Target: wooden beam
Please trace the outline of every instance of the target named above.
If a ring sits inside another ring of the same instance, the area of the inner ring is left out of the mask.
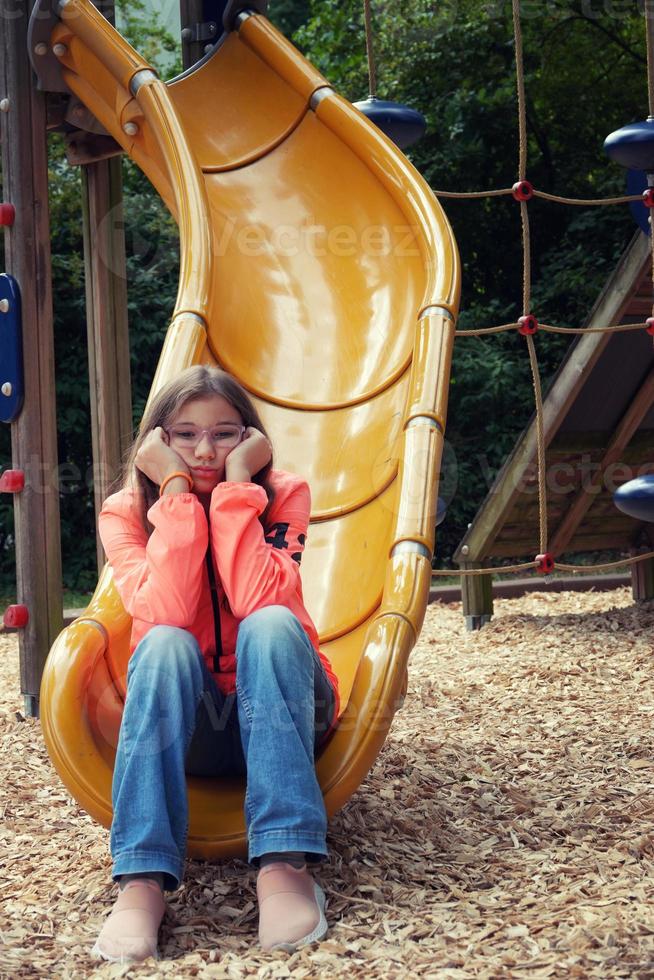
[[[66,155],[68,163],[72,165],[80,165],[93,163],[123,154],[123,149],[112,137],[80,131],[76,131],[66,137]]]
[[[121,159],[113,158],[82,167],[82,188],[87,326],[96,524],[96,537],[98,572],[102,571],[106,560],[97,529],[97,517],[111,485],[120,474],[122,458],[132,441],[132,411],[127,299],[127,281],[124,232]]]
[[[19,633],[20,682],[27,716],[38,717],[40,683],[47,654],[63,626],[63,612],[53,326],[45,94],[36,90],[27,53],[27,10],[18,16],[7,16],[3,21],[0,43],[0,99],[7,100],[0,115],[4,199],[16,207],[16,221],[5,237],[6,270],[18,280],[22,296],[22,311],[25,399],[23,411],[12,425],[12,467],[25,472],[25,490],[14,497],[16,537],[17,603],[28,606],[29,622]]]
[[[453,559],[460,563],[464,558],[477,564],[483,557],[496,553],[493,543],[520,490],[526,469],[535,461],[537,453],[536,422],[535,417],[517,442],[513,451],[503,466],[471,526],[457,548]],[[577,342],[560,367],[544,401],[543,422],[546,447],[550,444],[597,360],[610,340],[610,334],[581,334]],[[586,326],[607,325],[620,321],[632,295],[634,283],[641,280],[651,260],[648,238],[639,230],[632,240],[613,275],[605,285],[588,318]],[[468,552],[461,552],[465,545]]]
[[[463,608],[463,614],[465,618],[467,628],[471,630],[480,628],[491,619],[493,612],[493,578],[492,574],[475,576],[461,576],[461,593]],[[462,568],[473,568],[473,564],[463,563]]]
[[[549,551],[556,556],[565,550],[587,512],[596,498],[595,489],[601,484],[608,467],[619,461],[625,448],[654,403],[654,369],[652,369],[641,386],[618,426],[605,454],[596,470],[588,475],[583,488],[577,493],[566,514],[549,543]]]
[[[654,559],[649,559],[631,566],[631,574],[632,594],[635,601],[638,602],[646,601],[654,598]]]
[[[104,567],[106,559],[97,529],[99,512],[111,485],[120,474],[123,455],[132,441],[132,411],[127,299],[127,286],[121,157],[111,154],[106,158],[82,162],[82,204],[92,446],[93,453],[96,548],[98,574]],[[115,23],[115,0],[95,0],[95,5],[111,23]],[[89,133],[84,147],[104,146]],[[105,147],[110,150],[113,139]]]
[[[594,534],[580,535],[572,539],[568,547],[568,552],[579,552],[605,550],[624,550],[628,545],[629,537],[623,528],[616,531],[609,529]],[[498,541],[494,550],[494,557],[521,560],[532,560],[538,544],[537,533],[533,537],[506,541]]]

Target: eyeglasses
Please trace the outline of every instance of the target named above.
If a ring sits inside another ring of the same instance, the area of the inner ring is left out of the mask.
[[[197,446],[205,433],[208,433],[213,445],[224,448],[232,448],[240,442],[247,427],[234,424],[224,424],[207,429],[201,429],[193,425],[174,426],[167,430],[171,440],[177,444],[193,448]]]

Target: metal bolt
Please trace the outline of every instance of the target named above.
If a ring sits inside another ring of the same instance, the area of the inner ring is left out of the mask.
[[[41,56],[46,55],[48,51],[48,46],[45,42],[40,42],[35,46],[34,51],[35,54]]]
[[[464,555],[468,555],[469,553],[469,546],[467,545],[463,545],[461,549],[462,554]]]
[[[210,53],[213,49],[213,45],[211,44],[207,44],[204,48],[204,53],[206,54]]]
[[[4,298],[0,300],[0,313],[8,313],[10,309],[10,304],[8,299]]]
[[[85,111],[84,107],[80,105],[78,105],[73,109],[73,113],[76,117],[80,117],[84,115]]]
[[[208,25],[209,27],[209,32],[212,34],[216,32],[217,27],[216,23],[212,22]]]
[[[4,98],[0,100],[0,111],[4,112],[8,112],[10,108],[10,102],[8,98]]]
[[[181,32],[181,37],[182,41],[187,42],[191,42],[193,35],[193,30],[189,27],[184,27]]]
[[[131,136],[135,136],[139,132],[139,128],[137,124],[133,122],[128,122],[123,125],[123,130],[127,135]]]
[[[62,43],[56,43],[53,47],[53,53],[58,57],[62,57],[66,55],[68,49],[66,45]]]
[[[3,395],[9,397],[12,393],[13,388],[11,382],[5,382],[0,389]]]

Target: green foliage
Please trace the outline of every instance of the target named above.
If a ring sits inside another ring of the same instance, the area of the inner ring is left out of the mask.
[[[290,38],[308,18],[310,13],[310,7],[309,0],[270,0],[268,11],[268,19],[284,34]]]
[[[146,7],[142,0],[116,0],[116,13],[121,32],[137,52],[164,77],[172,77],[182,71],[181,46],[180,38],[172,36],[161,22],[158,13]]]
[[[469,191],[511,186],[518,177],[518,126],[511,0],[451,0],[436,5],[430,0],[373,1],[374,47],[378,78],[377,95],[409,104],[426,115],[428,134],[408,152],[411,160],[435,190]],[[643,19],[636,9],[569,0],[522,3],[527,123],[528,177],[539,189],[562,196],[585,198],[624,194],[624,172],[605,157],[601,144],[610,130],[647,115],[647,85]],[[480,339],[459,339],[455,346],[448,420],[448,445],[443,474],[445,496],[451,499],[447,518],[438,535],[439,565],[447,562],[534,409],[531,373],[524,339],[517,335],[507,334]],[[636,228],[627,207],[577,208],[535,200],[529,203],[531,231],[532,309],[543,322],[580,325]],[[440,198],[457,239],[462,265],[461,329],[512,321],[522,313],[522,254],[520,210],[511,197],[466,201]],[[296,35],[305,53],[343,94],[356,101],[369,90],[361,0],[313,0],[310,20]],[[536,342],[544,388],[557,370],[569,342],[565,337],[539,334]]]

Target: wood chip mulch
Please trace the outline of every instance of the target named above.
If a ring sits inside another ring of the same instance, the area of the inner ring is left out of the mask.
[[[431,604],[411,660],[409,693],[373,770],[347,805],[330,821],[330,861],[316,874],[328,894],[328,939],[292,955],[258,951],[255,873],[244,861],[189,862],[183,887],[171,896],[160,935],[161,960],[134,965],[97,964],[88,953],[117,892],[110,876],[109,832],[93,822],[70,797],[50,765],[37,720],[22,717],[16,635],[0,636],[0,978],[171,977],[226,978],[527,977],[654,978],[654,703],[651,692],[654,645],[654,601],[634,606],[628,589],[602,593],[542,593],[496,602],[496,618],[479,633],[466,633],[458,605]]]

